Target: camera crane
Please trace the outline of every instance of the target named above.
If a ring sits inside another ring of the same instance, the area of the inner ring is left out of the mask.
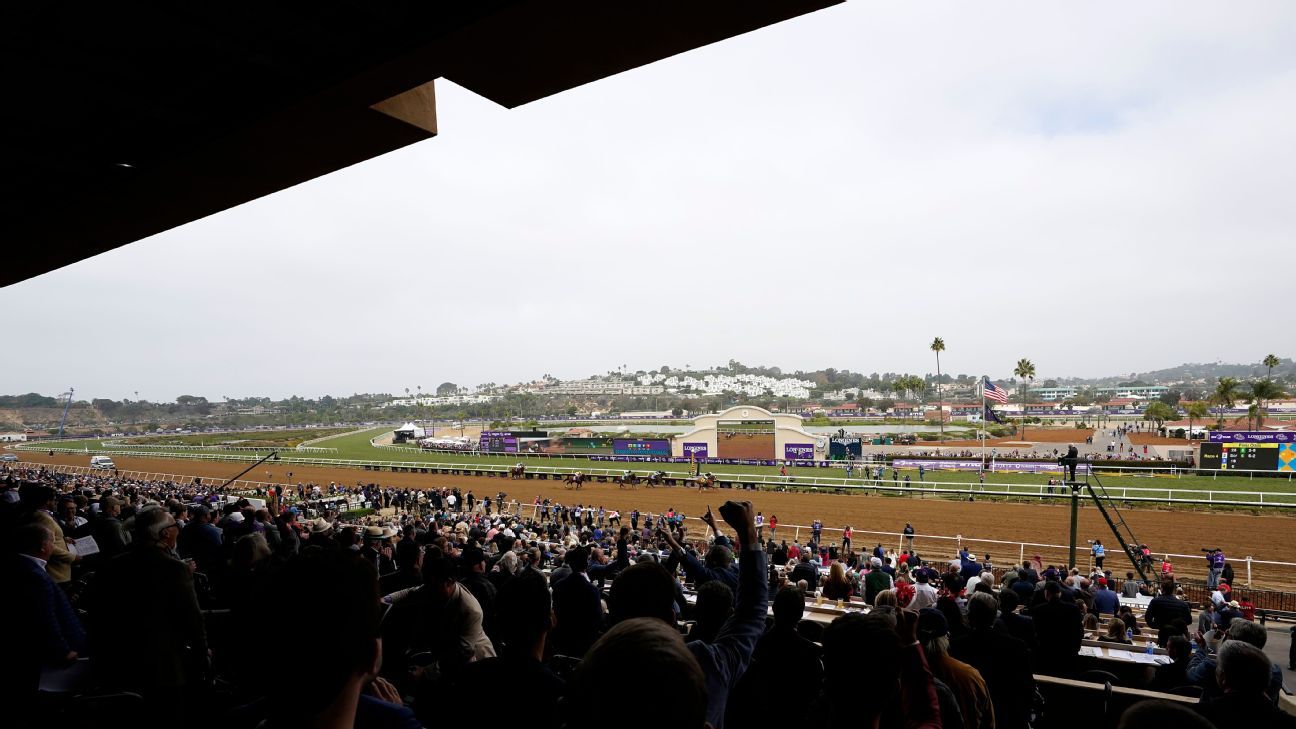
[[[1078,512],[1079,503],[1082,491],[1087,493],[1097,507],[1140,579],[1145,583],[1149,581],[1140,554],[1136,555],[1135,550],[1140,544],[1114,502],[1086,458],[1084,477],[1084,481],[1075,480],[1066,482],[1071,490],[1070,550],[1069,557],[1070,567],[1076,567],[1076,551]]]

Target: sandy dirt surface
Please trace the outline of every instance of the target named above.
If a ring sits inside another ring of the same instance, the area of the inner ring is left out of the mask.
[[[974,502],[908,497],[716,490],[701,492],[680,487],[621,489],[610,483],[593,483],[572,491],[553,481],[363,471],[349,468],[322,468],[271,464],[257,467],[244,479],[285,483],[289,469],[293,472],[292,482],[338,483],[352,485],[358,482],[421,488],[457,486],[481,495],[505,491],[510,497],[530,504],[538,496],[571,505],[578,503],[619,509],[658,512],[674,508],[699,517],[708,504],[715,507],[728,498],[749,498],[767,519],[779,517],[779,538],[807,540],[809,529],[798,532],[789,525],[807,525],[817,517],[826,525],[825,538],[839,539],[839,528],[849,524],[855,531],[855,547],[876,544],[897,545],[897,537],[865,532],[900,532],[908,520],[920,535],[958,537],[979,553],[989,552],[999,565],[1017,560],[1022,551],[1017,542],[1065,545],[1069,531],[1069,509],[1061,503],[1010,503],[980,499]],[[1244,557],[1296,563],[1296,519],[1282,515],[1265,516],[1180,510],[1132,509],[1122,510],[1136,537],[1154,551],[1197,555],[1205,545],[1224,548],[1244,581]],[[230,478],[247,466],[242,464],[168,459],[114,457],[119,469],[185,476]],[[1129,569],[1097,509],[1090,506],[1079,511],[1079,540],[1100,539],[1109,547],[1108,567],[1120,572]],[[1252,570],[1255,586],[1296,587],[1296,569],[1258,566]],[[21,452],[22,461],[87,466],[87,456]],[[919,553],[929,557],[951,554],[957,549],[957,541],[918,538]],[[1200,579],[1204,577],[1204,558],[1175,561],[1176,572]],[[1066,549],[1026,546],[1026,555],[1041,554],[1046,562],[1064,562]],[[1087,566],[1087,549],[1082,549],[1080,563]],[[1015,544],[998,544],[976,540],[1004,540]]]

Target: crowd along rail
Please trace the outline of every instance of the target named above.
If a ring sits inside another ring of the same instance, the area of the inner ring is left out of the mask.
[[[867,553],[875,543],[896,554],[912,547],[925,560],[939,562],[954,558],[964,547],[980,557],[988,553],[999,568],[1037,559],[1044,565],[1065,565],[1069,549],[1068,545],[987,538],[959,534],[949,535],[915,533],[911,541],[903,532],[852,529],[852,548]],[[345,499],[352,508],[371,508],[359,495],[349,491],[310,497],[299,502],[291,485],[270,481],[240,480],[228,485],[226,492],[248,496],[263,495],[277,486],[285,487],[285,503],[335,503]],[[1245,572],[1244,585],[1257,588],[1256,573],[1261,576],[1264,585],[1289,587],[1296,586],[1296,562],[1258,559],[1248,555],[1233,562]],[[1207,570],[1203,552],[1191,553],[1163,551],[1152,554],[1158,561],[1167,560],[1173,564],[1175,578],[1204,584]],[[213,487],[225,483],[221,478],[130,470],[122,470],[116,476],[129,480],[192,483]],[[812,534],[811,526],[783,523],[775,531],[765,524],[762,537],[804,545]],[[29,468],[33,466],[71,475],[101,477],[109,473],[84,466],[14,463],[9,468]],[[538,504],[509,500],[510,510],[538,520]],[[1118,574],[1129,569],[1119,552],[1108,551],[1105,566]],[[822,526],[821,533],[830,537],[822,543],[840,544],[844,526]],[[1079,551],[1088,553],[1085,573],[1094,566],[1092,553],[1087,543],[1077,545]],[[686,517],[686,521],[695,522],[704,536],[707,528],[699,517]],[[1296,599],[1290,592],[1286,598],[1272,598],[1284,606]],[[629,511],[622,511],[622,523],[629,523]],[[643,515],[655,519],[659,513],[644,511]],[[1015,557],[1015,562],[1003,560],[1005,554]],[[1275,609],[1293,609],[1275,604]]]

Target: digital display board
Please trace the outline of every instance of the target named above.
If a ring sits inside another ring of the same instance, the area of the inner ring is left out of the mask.
[[[518,452],[518,443],[516,435],[512,432],[502,431],[484,431],[480,434],[479,443],[479,449],[488,452],[502,452],[513,453]]]
[[[649,456],[671,456],[671,445],[669,440],[663,439],[613,439],[613,454],[618,455]]]
[[[1266,443],[1225,443],[1205,443],[1201,444],[1199,467],[1203,469],[1253,471],[1278,471],[1280,464],[1280,450],[1289,450],[1284,456],[1290,455],[1290,444]]]

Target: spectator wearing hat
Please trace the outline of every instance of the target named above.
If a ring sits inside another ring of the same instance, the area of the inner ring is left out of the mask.
[[[359,553],[363,559],[373,565],[380,578],[396,571],[394,560],[394,552],[390,542],[397,532],[389,526],[366,526],[363,531],[363,545]]]
[[[455,580],[456,565],[438,549],[432,548],[424,557],[421,586],[392,596],[390,609],[383,621],[383,643],[389,647],[383,665],[383,674],[394,680],[404,678],[408,673],[406,659],[411,654],[421,652],[431,653],[439,674],[449,675],[473,660],[479,660],[496,655],[494,647],[482,628],[483,617],[481,607],[474,597]]]
[[[1097,581],[1097,586],[1093,593],[1093,609],[1095,613],[1102,614],[1115,614],[1119,611],[1120,605],[1120,600],[1116,593],[1110,589],[1108,582],[1106,578],[1099,578]]]
[[[120,519],[122,501],[114,496],[109,495],[101,498],[99,502],[99,511],[91,523],[91,534],[99,548],[99,561],[110,559],[124,551],[128,542],[127,536],[123,525]]]
[[[333,524],[322,516],[308,522],[308,535],[305,547],[318,547],[330,550],[338,548],[340,544],[333,540]]]
[[[486,575],[487,561],[484,551],[475,546],[469,546],[462,551],[459,560],[459,583],[471,593],[481,607],[483,615],[483,628],[487,635],[494,638],[494,618],[496,607],[497,588]]]
[[[914,594],[909,604],[909,609],[917,611],[927,607],[933,607],[937,601],[938,595],[937,591],[930,583],[931,576],[926,569],[921,568],[915,572],[916,583],[914,587]]]
[[[218,574],[223,571],[224,556],[223,551],[223,536],[221,530],[212,523],[212,512],[207,506],[197,505],[191,510],[191,519],[181,532],[177,544],[180,555],[185,558],[193,559],[199,570],[209,575]]]
[[[864,576],[864,597],[867,604],[872,605],[879,593],[893,588],[894,582],[890,575],[883,570],[881,559],[875,556],[870,558],[871,570]]]
[[[471,663],[456,677],[452,692],[457,698],[443,706],[432,707],[433,716],[424,717],[425,725],[469,726],[477,722],[482,708],[498,700],[501,686],[507,686],[508,701],[526,712],[526,726],[535,729],[559,729],[558,701],[565,691],[565,683],[542,663],[546,652],[546,642],[554,623],[550,592],[542,574],[535,570],[523,570],[501,587],[499,593],[498,636],[501,648],[498,656]]]
[[[984,679],[976,669],[950,655],[949,625],[945,616],[936,608],[925,608],[918,613],[917,636],[934,677],[948,686],[954,694],[965,729],[993,729],[995,722],[994,708]]]

